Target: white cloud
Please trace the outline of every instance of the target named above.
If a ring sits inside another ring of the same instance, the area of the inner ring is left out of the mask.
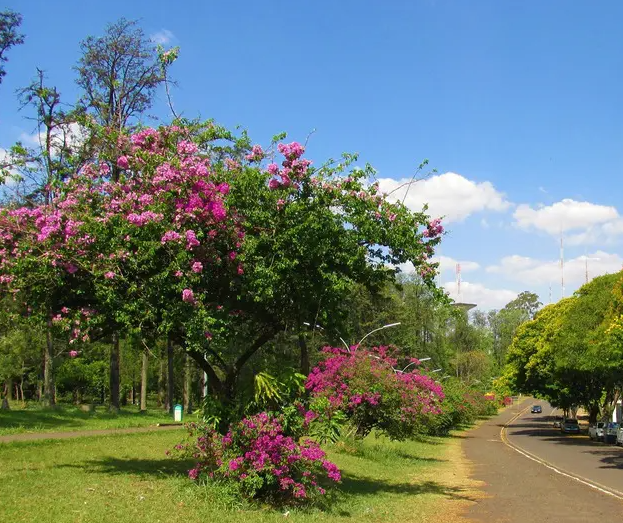
[[[441,255],[432,259],[433,262],[439,262],[439,272],[450,272],[455,273],[457,264],[460,264],[462,273],[467,272],[478,270],[480,268],[480,264],[474,261],[465,261],[457,260],[453,258]]]
[[[175,37],[172,31],[167,29],[163,29],[159,31],[150,35],[150,40],[156,44],[163,45],[170,43]]]
[[[449,273],[447,272],[455,273],[457,263],[461,263],[461,272],[468,272],[477,270],[481,267],[477,262],[471,261],[458,261],[453,258],[441,255],[433,257],[430,261],[434,263],[439,263],[438,271],[441,273]],[[398,266],[403,273],[411,274],[414,273],[414,267],[411,261]]]
[[[57,155],[62,145],[69,147],[76,146],[83,142],[86,137],[86,131],[76,122],[61,126],[53,132],[51,139],[52,153]],[[21,133],[19,139],[28,147],[43,147],[45,143],[45,131],[33,134]]]
[[[518,294],[517,292],[505,289],[493,289],[485,287],[483,284],[465,281],[461,281],[461,292],[459,296],[456,282],[446,282],[443,286],[455,302],[476,304],[480,310],[498,309],[503,307],[509,302],[516,298]]]
[[[617,236],[623,234],[623,220],[615,207],[596,204],[589,202],[581,202],[570,199],[564,199],[551,205],[533,207],[527,204],[518,205],[514,213],[515,225],[524,230],[540,230],[557,237],[561,232],[572,232],[564,237],[568,245],[577,245],[611,241]]]
[[[487,267],[487,272],[504,275],[529,287],[552,284],[557,286],[561,285],[561,268],[559,260],[540,260],[533,258],[514,255],[502,258],[500,264]],[[587,269],[589,279],[601,275],[620,271],[623,264],[623,258],[618,254],[599,251],[590,254],[579,256],[564,262],[564,275],[565,287],[570,295],[570,290],[576,288],[585,282]]]
[[[449,172],[444,174],[432,176],[409,185],[410,179],[406,178],[399,180],[388,178],[379,179],[380,190],[389,194],[389,200],[402,201],[404,197],[405,205],[415,211],[421,211],[424,204],[428,204],[429,208],[427,212],[432,216],[445,216],[445,222],[456,222],[461,221],[472,214],[486,210],[499,212],[507,210],[511,204],[502,193],[498,192],[490,182],[475,182],[455,173]]]

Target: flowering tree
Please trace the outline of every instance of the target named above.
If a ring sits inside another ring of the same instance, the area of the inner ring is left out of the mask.
[[[410,358],[402,370],[397,366],[399,361],[395,352],[385,347],[375,347],[369,350],[353,346],[350,350],[327,347],[323,350],[328,357],[312,370],[306,383],[306,387],[314,398],[325,398],[333,409],[346,413],[359,437],[364,437],[374,429],[378,429],[393,439],[404,439],[425,430],[425,426],[430,417],[441,413],[441,403],[444,397],[441,385],[417,369],[419,362],[416,358]]]
[[[435,268],[429,261],[443,231],[438,220],[431,220],[423,213],[413,213],[400,203],[391,203],[373,181],[375,171],[369,166],[353,167],[356,157],[345,154],[342,162],[331,161],[314,169],[304,155],[305,148],[299,144],[274,142],[267,152],[255,144],[244,159],[226,157],[222,163],[230,185],[228,204],[238,213],[244,238],[238,258],[241,263],[240,274],[229,294],[223,293],[223,305],[229,316],[228,327],[214,332],[207,349],[192,352],[193,356],[208,374],[214,391],[226,401],[232,401],[241,372],[248,361],[280,332],[287,330],[301,334],[304,322],[315,320],[330,328],[339,319],[346,291],[356,284],[374,290],[395,277],[391,266],[411,261],[427,283],[432,284]],[[309,361],[305,345],[301,349],[301,371],[306,374],[309,369]]]
[[[391,267],[411,260],[425,281],[432,284],[436,266],[429,262],[443,230],[438,220],[431,220],[423,213],[414,213],[380,193],[371,167],[351,167],[356,157],[345,155],[343,163],[331,162],[315,170],[304,156],[301,144],[275,142],[267,154],[258,145],[248,149],[245,135],[240,140],[210,123],[145,129],[130,136],[103,128],[102,148],[92,161],[56,187],[49,200],[40,204],[2,210],[2,279],[8,293],[19,294],[44,321],[70,324],[73,343],[88,341],[90,335],[81,328],[87,318],[107,334],[131,331],[176,337],[208,374],[211,388],[224,402],[233,402],[240,374],[247,362],[279,332],[289,327],[300,331],[304,321],[314,317],[328,324],[337,314],[345,290],[356,283],[372,290],[395,277]],[[277,154],[283,157],[280,165],[272,161]],[[222,146],[223,139],[229,140],[232,146]]]
[[[240,240],[236,223],[225,207],[224,200],[229,185],[219,182],[210,167],[210,163],[185,136],[179,127],[142,131],[129,138],[119,137],[119,150],[126,153],[114,159],[118,173],[113,179],[111,166],[104,157],[86,166],[60,186],[49,199],[36,206],[3,209],[0,213],[2,221],[1,280],[8,292],[27,302],[30,315],[48,323],[71,328],[71,341],[87,342],[90,335],[81,328],[85,319],[92,318],[104,333],[133,330],[148,332],[203,332],[210,323],[213,290],[221,282],[229,283],[237,272],[236,250]]]

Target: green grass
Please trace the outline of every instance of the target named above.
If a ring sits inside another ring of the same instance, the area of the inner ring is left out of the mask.
[[[83,412],[79,408],[71,406],[64,406],[53,409],[46,409],[36,406],[23,409],[15,407],[7,411],[0,410],[0,436],[13,434],[43,432],[58,432],[139,427],[147,426],[162,422],[171,422],[173,417],[159,409],[148,410],[147,413],[141,414],[136,407],[125,407],[117,414],[109,413],[105,406],[99,406],[94,413]]]
[[[233,501],[213,488],[192,484],[185,475],[192,463],[167,457],[164,452],[183,439],[185,432],[175,431],[79,438],[64,440],[0,444],[0,521],[25,522],[39,521],[70,522],[145,522],[224,523],[244,521],[248,523],[283,521],[285,508],[278,510]],[[363,444],[331,451],[330,456],[342,469],[343,483],[328,509],[290,509],[289,520],[300,522],[368,521],[373,522],[428,521],[445,512],[444,503],[451,499],[467,499],[465,490],[446,480],[454,474],[454,464],[449,462],[448,449],[459,443],[457,439],[426,438],[421,441],[396,443],[370,437]]]

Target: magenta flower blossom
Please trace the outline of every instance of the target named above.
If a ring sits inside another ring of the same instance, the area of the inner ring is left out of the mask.
[[[117,166],[122,169],[126,170],[129,168],[129,164],[128,159],[126,156],[120,156],[117,160]]]
[[[167,231],[163,236],[162,235],[161,242],[163,245],[168,242],[178,241],[181,237],[179,233],[175,231],[169,230],[171,231]]]
[[[78,355],[78,351],[74,350],[70,350],[72,351],[69,351],[69,356],[72,358],[76,358]]]
[[[201,262],[195,261],[197,262],[192,263],[191,268],[192,271],[197,274],[202,272],[203,270],[203,265]]]
[[[115,272],[109,271],[104,274],[104,278],[109,279],[114,279],[116,276]]]
[[[185,302],[194,304],[196,302],[193,291],[190,289],[184,289],[182,292],[182,300]]]

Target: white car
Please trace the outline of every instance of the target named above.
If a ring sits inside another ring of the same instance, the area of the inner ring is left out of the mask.
[[[617,432],[616,440],[616,444],[622,446],[623,446],[623,427],[620,427]]]
[[[588,429],[588,435],[591,440],[602,440],[604,436],[604,428],[606,424],[605,422],[598,422],[590,425]]]

